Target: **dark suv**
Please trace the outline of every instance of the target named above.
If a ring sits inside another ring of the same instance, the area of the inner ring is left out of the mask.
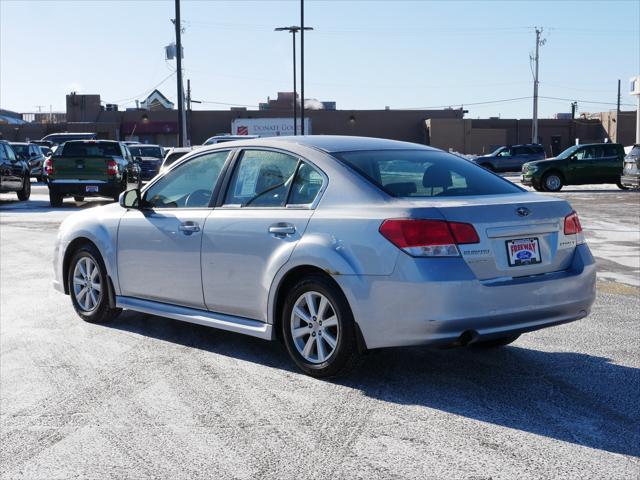
[[[0,140],[0,192],[16,192],[19,200],[24,201],[28,200],[31,192],[30,175],[29,164],[17,156],[9,143],[5,141]]]
[[[43,166],[46,158],[40,146],[34,143],[18,142],[11,142],[10,144],[18,157],[28,163],[30,170],[30,175],[39,181],[43,181]]]
[[[526,163],[522,168],[522,184],[532,186],[537,190],[554,192],[558,191],[565,185],[596,184],[610,183],[617,184],[620,189],[627,189],[620,181],[622,172],[624,153],[623,145],[607,143],[592,144],[576,145],[567,149],[554,158]]]
[[[544,159],[546,156],[543,146],[538,144],[523,144],[519,145],[503,146],[495,150],[493,153],[475,158],[474,161],[481,166],[495,172],[503,172],[520,171],[524,163],[531,161]]]

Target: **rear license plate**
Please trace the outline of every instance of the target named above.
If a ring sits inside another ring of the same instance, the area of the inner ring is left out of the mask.
[[[526,238],[522,239],[506,240],[506,244],[509,266],[516,266],[529,265],[541,263],[541,259],[539,247],[539,242],[537,238]]]
[[[97,186],[86,186],[85,188],[85,192],[90,193],[95,193],[99,192],[99,187]]]

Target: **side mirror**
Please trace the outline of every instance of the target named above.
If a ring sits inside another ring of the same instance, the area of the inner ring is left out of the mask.
[[[139,209],[141,204],[141,193],[139,189],[132,189],[122,192],[119,196],[119,203],[122,208],[131,209]]]

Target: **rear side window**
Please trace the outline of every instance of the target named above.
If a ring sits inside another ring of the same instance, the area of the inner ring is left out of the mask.
[[[243,154],[238,165],[235,170],[226,197],[225,204],[260,207],[281,207],[285,205],[289,188],[292,182],[298,163],[298,158],[279,152],[254,150],[247,150]]]
[[[609,157],[614,157],[618,156],[618,149],[613,145],[606,145],[604,148],[604,156]]]
[[[488,195],[519,193],[524,191],[511,183],[462,158],[439,151],[415,150],[384,150],[380,151],[359,151],[336,153],[332,154],[390,195],[396,197],[430,197]]]

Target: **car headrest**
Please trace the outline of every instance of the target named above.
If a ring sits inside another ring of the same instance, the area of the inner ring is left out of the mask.
[[[424,173],[423,178],[423,186],[429,188],[433,188],[440,187],[444,189],[452,186],[452,182],[451,173],[448,169],[442,166],[435,164],[427,168]]]
[[[255,189],[255,193],[260,193],[265,191],[274,186],[284,182],[284,178],[281,170],[275,165],[268,164],[261,167],[258,176]]]

